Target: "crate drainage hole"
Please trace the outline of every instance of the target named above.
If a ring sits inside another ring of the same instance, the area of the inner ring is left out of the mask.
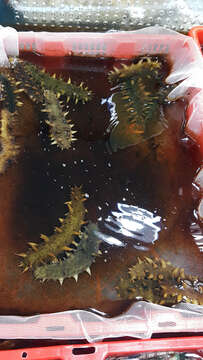
[[[82,355],[91,354],[95,353],[95,347],[87,347],[85,348],[74,348],[72,351],[73,354],[76,355]]]
[[[23,360],[24,359],[27,358],[27,352],[23,352],[22,355]]]

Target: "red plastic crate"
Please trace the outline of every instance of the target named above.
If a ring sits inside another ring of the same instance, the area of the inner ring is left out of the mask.
[[[139,353],[152,352],[167,351],[182,352],[180,351],[198,353],[203,349],[203,337],[190,337],[186,338],[173,338],[142,340],[116,341],[112,342],[104,342],[81,345],[65,345],[45,347],[35,348],[27,348],[15,350],[0,351],[0,359],[5,360],[18,360],[22,359],[33,360],[69,360],[73,359],[84,360],[102,360],[108,357],[131,356]]]
[[[193,27],[189,32],[188,35],[191,36],[198,45],[200,49],[203,44],[203,26],[195,26],[197,27]]]

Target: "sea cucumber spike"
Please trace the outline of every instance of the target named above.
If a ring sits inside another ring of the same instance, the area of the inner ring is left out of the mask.
[[[185,278],[185,273],[183,268],[180,268],[180,274],[181,278],[185,279],[183,278]]]
[[[166,267],[166,261],[165,263],[164,259],[160,259],[161,265],[164,270]]]
[[[71,79],[70,76],[67,82],[68,85],[71,84]]]
[[[56,79],[56,74],[54,73],[51,77],[54,79]]]
[[[77,247],[78,245],[78,243],[77,242],[73,240],[72,243],[73,245]]]
[[[18,107],[22,107],[23,103],[19,101],[18,100],[16,104]]]
[[[37,244],[32,242],[28,242],[28,243],[33,250],[36,251],[37,251]]]
[[[18,264],[18,267],[24,267],[24,264],[22,262]]]
[[[29,270],[29,267],[28,266],[24,268],[22,272],[24,273],[25,272]]]
[[[153,260],[151,258],[147,257],[145,257],[146,261],[150,264],[153,264]]]
[[[75,104],[79,103],[78,102],[78,98],[75,99]]]
[[[86,270],[86,271],[91,277],[91,271],[89,266]]]
[[[65,118],[69,113],[68,111],[64,113]],[[74,125],[73,124],[73,126],[74,126]]]
[[[87,224],[89,222],[87,221],[81,221],[81,226]]]
[[[66,201],[68,202],[63,203],[67,205],[70,212],[72,212],[72,208],[71,203],[72,205],[71,201]]]
[[[64,218],[59,218],[60,223],[63,223],[64,222]]]
[[[101,250],[98,250],[98,255],[102,255],[102,254]]]
[[[58,99],[61,97],[61,93],[59,91],[56,95]]]
[[[21,81],[17,81],[16,83],[15,81],[16,86],[20,85],[22,82]]]
[[[13,91],[14,94],[18,94],[19,93],[24,92],[25,89],[21,88],[19,89],[17,89]]]
[[[67,100],[68,103],[70,99],[70,98],[68,95]]]
[[[16,255],[24,258],[28,256],[27,255],[26,253],[17,253]]]
[[[59,278],[58,280],[61,286],[63,285],[64,278]]]
[[[78,280],[78,274],[76,274],[72,277],[74,278],[77,283]]]
[[[57,257],[52,253],[48,253],[49,256],[55,260],[57,260]]]
[[[43,234],[40,234],[40,238],[46,242],[49,242],[49,237]]]
[[[178,303],[182,301],[183,297],[183,295],[182,294],[178,294],[177,297],[177,301]]]
[[[56,232],[61,233],[62,232],[61,228],[60,228],[56,226],[55,229]]]
[[[64,246],[62,249],[62,250],[67,251],[72,251],[73,249],[67,246]]]

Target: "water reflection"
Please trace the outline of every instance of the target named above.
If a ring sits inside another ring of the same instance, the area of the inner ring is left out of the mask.
[[[102,236],[102,240],[112,245],[121,246],[126,246],[126,239],[133,241],[133,246],[140,250],[148,250],[149,245],[154,243],[158,238],[158,234],[161,229],[161,216],[156,216],[151,212],[137,206],[130,205],[122,203],[117,204],[118,211],[111,211],[111,213],[105,220],[104,226],[108,231],[109,235],[105,234],[99,234]]]
[[[201,228],[198,223],[194,222],[192,224],[191,222],[190,228],[191,234],[194,240],[200,251],[201,252],[203,252],[203,233]]]

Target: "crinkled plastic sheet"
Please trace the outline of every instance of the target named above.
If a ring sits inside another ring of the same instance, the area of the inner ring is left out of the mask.
[[[111,318],[107,318],[101,313],[91,311],[77,310],[51,314],[38,315],[30,317],[10,316],[0,316],[0,339],[67,339],[71,340],[86,339],[89,343],[109,338],[114,338],[127,336],[144,339],[150,338],[154,334],[184,332],[199,332],[203,331],[203,306],[198,306],[190,304],[179,304],[173,308],[167,308],[163,306],[152,304],[142,301],[132,305],[127,312],[119,316]]]
[[[13,28],[0,26],[0,66],[9,66],[9,63],[8,56],[18,56],[19,54],[18,35],[17,31]]]
[[[141,301],[132,305],[130,309],[125,313],[119,316],[111,318],[104,317],[104,314],[94,311],[77,310],[58,313],[37,315],[31,317],[9,316],[0,316],[0,339],[6,339],[86,339],[89,343],[107,338],[128,336],[145,339],[150,337],[155,333],[198,332],[203,331],[203,306],[192,305],[183,303],[170,308]],[[169,100],[174,100],[186,94],[190,89],[194,89],[194,96],[191,97],[190,101],[193,106],[193,111],[189,121],[190,127],[190,135],[195,127],[196,134],[200,134],[202,127],[202,116],[198,117],[199,111],[199,102],[203,95],[203,62],[201,53],[198,48],[193,39],[170,30],[158,27],[148,27],[148,28],[129,33],[121,32],[129,38],[130,34],[159,34],[176,36],[179,46],[178,51],[174,57],[172,53],[172,71],[165,81],[169,84],[178,84],[168,96]],[[1,66],[8,65],[8,55],[18,56],[18,43],[17,32],[10,28],[0,28],[0,58]],[[46,36],[46,33],[35,33],[36,43],[41,36]],[[100,35],[113,37],[119,33],[105,33]],[[191,57],[191,49],[196,55]],[[182,47],[180,47],[180,38],[182,41]],[[194,117],[196,125],[192,124]],[[66,36],[70,36],[69,32]]]

